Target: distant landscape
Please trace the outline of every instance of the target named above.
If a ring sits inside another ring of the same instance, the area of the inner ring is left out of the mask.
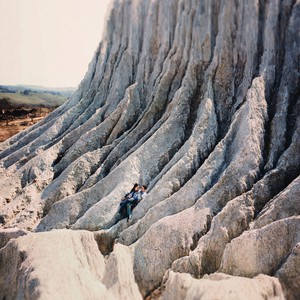
[[[64,103],[70,96],[73,92],[75,88],[57,88],[57,89],[34,86],[28,86],[20,85],[14,86],[0,85],[0,143],[21,131],[34,124],[46,116],[55,109]]]

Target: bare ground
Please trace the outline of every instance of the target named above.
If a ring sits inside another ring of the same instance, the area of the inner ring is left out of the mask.
[[[22,131],[36,123],[41,120],[45,117],[47,116],[47,114],[43,114],[43,115],[33,118],[34,119],[28,118],[17,118],[13,120],[6,122],[8,121],[0,121],[0,142],[2,142],[8,139],[14,135]]]

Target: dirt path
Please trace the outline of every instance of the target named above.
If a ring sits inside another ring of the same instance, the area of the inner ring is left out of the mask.
[[[8,139],[14,135],[24,130],[30,126],[31,126],[44,118],[46,115],[42,116],[40,116],[32,119],[30,118],[22,118],[9,121],[8,122],[4,121],[0,121],[0,142],[2,142]]]

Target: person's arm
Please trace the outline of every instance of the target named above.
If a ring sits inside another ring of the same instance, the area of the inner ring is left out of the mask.
[[[135,192],[135,194],[134,192],[128,201],[133,202],[137,201],[137,203],[140,199],[139,200],[140,193],[139,192]]]
[[[139,202],[144,199],[144,194],[146,193],[140,192],[139,192],[137,201]]]
[[[123,201],[131,197],[131,195],[130,197],[131,192],[127,192],[122,198],[121,201]]]

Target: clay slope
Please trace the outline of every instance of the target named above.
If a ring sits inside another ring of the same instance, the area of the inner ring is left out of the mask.
[[[87,231],[95,231],[99,249],[111,258],[122,249],[133,257],[128,267],[134,278],[121,271],[120,280],[130,279],[126,285],[131,292],[137,282],[141,295],[169,299],[197,299],[202,295],[203,299],[298,299],[300,294],[299,254],[300,236],[300,78],[299,74],[300,36],[300,0],[239,1],[229,0],[177,0],[171,1],[115,0],[109,17],[106,33],[79,88],[66,103],[37,124],[1,144],[0,217],[4,236],[11,235],[6,228],[16,227],[36,232],[9,242],[1,251],[1,268],[25,251],[30,259],[18,261],[18,267],[6,268],[17,283],[24,275],[38,279],[32,289],[29,281],[11,288],[34,298],[43,288],[42,279],[45,274],[37,253],[29,247],[23,250],[22,241],[27,237],[34,244],[48,235],[57,241],[48,248],[61,247],[66,243],[59,235],[71,236],[76,246]],[[122,220],[114,225],[114,218],[121,198],[134,182],[148,185],[148,196],[134,209],[132,221]],[[91,271],[88,265],[84,267],[93,279],[96,293],[111,293],[101,276],[104,267],[97,258],[96,271]],[[73,266],[68,274],[77,278],[77,266]],[[9,298],[11,292],[1,280],[0,284]],[[51,255],[54,269],[60,261]],[[65,295],[71,295],[72,288],[66,286]],[[59,281],[46,290],[51,293]],[[111,268],[120,270],[117,264],[111,264]]]

